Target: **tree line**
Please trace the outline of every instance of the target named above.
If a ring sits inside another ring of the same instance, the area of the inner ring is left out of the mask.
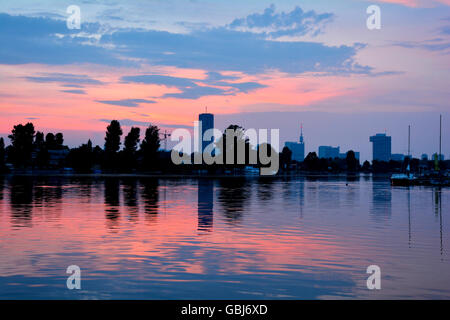
[[[234,153],[234,164],[210,165],[200,164],[184,165],[178,166],[173,164],[169,152],[161,149],[160,129],[156,126],[149,124],[141,141],[141,129],[132,126],[122,142],[123,130],[118,120],[112,120],[106,128],[103,149],[98,145],[94,147],[90,138],[85,144],[71,149],[64,145],[64,137],[62,133],[46,133],[36,131],[32,123],[21,124],[15,125],[9,137],[11,144],[6,148],[4,139],[0,137],[0,172],[9,171],[5,163],[9,163],[16,169],[36,169],[40,170],[70,168],[77,172],[90,173],[99,170],[103,172],[112,172],[161,171],[175,173],[188,173],[194,170],[205,170],[211,173],[234,171],[240,171],[251,165],[256,168],[263,167],[258,156],[258,150],[261,146],[252,146],[247,138],[242,135],[237,135],[234,139],[232,146],[237,146],[240,138],[245,145],[245,163],[238,164],[236,147],[229,149],[230,144],[226,144],[226,134],[222,138],[220,151],[225,157],[229,153]],[[302,162],[292,161],[292,151],[285,146],[279,154],[279,172],[293,172],[297,171],[318,172],[368,172],[377,173],[404,172],[408,166],[412,172],[432,169],[434,162],[407,158],[403,161],[392,161],[387,162],[373,161],[371,165],[367,160],[361,166],[353,151],[349,151],[344,159],[339,158],[331,159],[319,158],[315,152],[310,152]],[[231,125],[226,128],[244,132],[245,128],[235,125]],[[443,170],[450,168],[448,161],[439,164]],[[268,144],[267,149],[270,156],[275,150]],[[249,159],[253,157],[258,158],[255,166]],[[193,160],[196,154],[191,154]]]
[[[6,148],[4,139],[0,137],[0,171],[7,171],[6,163],[12,164],[15,169],[52,169],[64,167],[68,167],[80,172],[90,172],[96,167],[108,171],[132,171],[140,166],[144,169],[150,169],[158,166],[158,152],[160,145],[159,130],[157,126],[149,125],[145,132],[144,140],[140,141],[140,128],[132,126],[124,141],[124,147],[121,148],[123,131],[120,124],[117,120],[113,120],[106,129],[104,148],[98,146],[94,147],[90,139],[79,147],[71,149],[64,145],[64,138],[62,133],[46,133],[36,131],[32,123],[14,125],[11,133],[8,137],[12,143]]]

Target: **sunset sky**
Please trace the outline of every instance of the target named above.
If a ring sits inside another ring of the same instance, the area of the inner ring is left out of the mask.
[[[413,0],[267,1],[263,0],[229,1],[215,0],[95,1],[55,0],[49,1],[1,0],[0,8],[0,136],[6,138],[14,124],[32,121],[38,131],[64,132],[67,145],[77,146],[92,137],[95,144],[102,145],[106,124],[113,119],[121,120],[126,135],[131,125],[144,127],[151,123],[170,131],[176,128],[189,128],[205,108],[216,115],[216,128],[223,129],[233,122],[248,128],[279,128],[281,141],[296,141],[303,122],[307,152],[316,151],[319,145],[339,145],[342,151],[353,149],[361,152],[362,159],[371,159],[370,135],[385,131],[393,137],[393,153],[407,153],[407,125],[412,124],[412,150],[414,156],[438,151],[439,113],[444,115],[443,153],[450,158],[450,74],[450,0]],[[381,7],[382,30],[368,30],[366,8],[373,3]],[[68,30],[66,8],[75,4],[81,8],[81,30]]]

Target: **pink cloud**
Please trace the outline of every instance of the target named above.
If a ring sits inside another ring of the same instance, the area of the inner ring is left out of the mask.
[[[450,7],[450,0],[378,0],[378,2],[380,2],[398,4],[404,5],[410,7],[429,7],[434,6],[440,4],[449,5]]]

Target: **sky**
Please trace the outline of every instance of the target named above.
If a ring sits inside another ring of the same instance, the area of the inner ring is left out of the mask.
[[[178,128],[191,129],[199,114],[207,109],[215,115],[217,129],[224,129],[230,124],[237,124],[247,128],[280,128],[280,142],[297,141],[303,123],[307,152],[314,151],[321,145],[340,146],[342,152],[352,149],[361,152],[361,159],[371,160],[370,135],[385,132],[392,137],[393,153],[407,153],[407,126],[411,124],[411,149],[414,156],[438,152],[439,114],[443,115],[443,153],[450,158],[450,92],[450,0],[376,0],[304,1],[227,0],[80,1],[50,0],[1,0],[0,6],[0,135],[8,142],[7,136],[15,124],[33,122],[37,130],[46,132],[63,132],[68,145],[77,146],[91,138],[95,144],[103,145],[104,132],[108,122],[114,118],[120,121],[126,134],[131,126],[146,127],[150,122],[169,132]],[[374,4],[381,8],[381,29],[369,30],[366,25],[367,7]],[[77,5],[81,13],[81,29],[69,29],[67,7]]]

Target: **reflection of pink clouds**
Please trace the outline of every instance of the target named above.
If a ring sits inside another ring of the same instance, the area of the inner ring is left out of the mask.
[[[189,199],[195,197],[194,190],[180,191],[179,195],[170,194],[171,199],[164,204],[160,203],[157,221],[153,224],[144,223],[147,214],[142,206],[138,212],[135,220],[131,221],[127,215],[125,206],[115,207],[118,211],[118,218],[111,221],[106,218],[104,211],[110,207],[100,202],[81,197],[75,198],[67,197],[53,206],[35,207],[32,213],[32,228],[15,229],[3,245],[4,253],[0,270],[2,276],[24,275],[32,276],[40,269],[49,268],[52,262],[59,262],[57,252],[69,252],[80,255],[83,262],[90,265],[79,265],[86,270],[117,271],[124,259],[135,262],[154,261],[156,273],[175,271],[194,274],[205,274],[208,267],[205,263],[216,251],[227,255],[215,272],[226,274],[254,274],[256,271],[248,271],[249,265],[269,267],[273,271],[298,271],[301,266],[329,268],[329,259],[335,261],[340,257],[349,255],[351,251],[361,250],[357,244],[343,245],[346,239],[322,234],[283,233],[282,228],[274,235],[242,232],[240,228],[234,229],[228,228],[218,214],[215,231],[197,242],[197,212],[196,203],[188,203]],[[0,230],[9,230],[10,224],[11,208],[0,201],[3,217],[0,222]],[[47,258],[33,264],[29,257],[29,252],[22,248],[32,249],[34,254]],[[181,258],[184,246],[188,248],[194,245],[199,247],[188,257]],[[345,269],[337,265],[332,265],[333,270]],[[85,255],[95,257],[87,262]],[[80,264],[72,258],[70,263]],[[176,276],[176,272],[167,279]]]

